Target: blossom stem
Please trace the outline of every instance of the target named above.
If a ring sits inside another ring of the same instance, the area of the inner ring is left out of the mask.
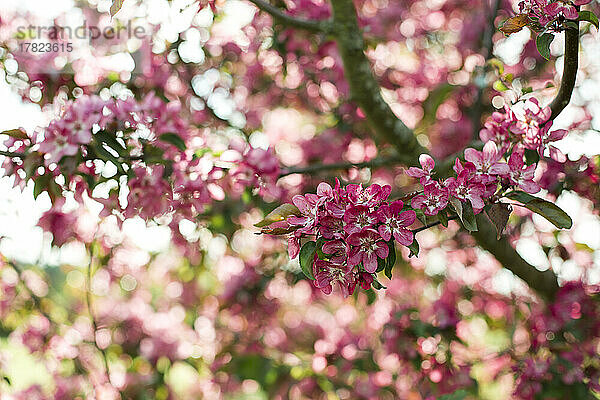
[[[307,20],[294,17],[285,13],[280,9],[262,0],[249,0],[261,10],[268,13],[276,20],[285,25],[313,32],[328,33],[331,31],[332,27],[331,21],[325,20]]]
[[[436,226],[441,224],[441,222],[439,219],[438,221],[428,224],[418,228],[412,230],[413,234],[415,234],[428,229]],[[456,215],[452,215],[454,216],[448,216],[448,221],[458,219],[458,216]]]

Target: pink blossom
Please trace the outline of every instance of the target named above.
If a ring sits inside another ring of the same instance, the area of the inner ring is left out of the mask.
[[[557,17],[561,12],[565,18],[570,19],[577,19],[578,13],[576,7],[569,1],[565,1],[562,0],[553,2],[544,7],[544,11],[552,18]]]
[[[309,234],[313,234],[318,220],[318,209],[321,201],[317,195],[309,193],[303,196],[301,195],[297,195],[292,198],[292,201],[296,207],[300,210],[302,216],[291,216],[287,218],[289,224],[295,226],[300,226],[302,227],[295,232]]]
[[[442,187],[437,181],[433,181],[424,186],[424,190],[423,194],[414,197],[411,202],[411,207],[418,209],[423,209],[424,214],[432,216],[436,214],[447,206],[449,198],[449,193],[446,187]]]
[[[508,165],[500,161],[502,154],[498,152],[498,148],[494,142],[490,141],[484,145],[483,152],[472,148],[465,149],[465,159],[473,164],[476,168],[478,173],[485,175],[504,175],[508,173],[509,169]]]
[[[416,217],[416,213],[412,210],[401,212],[404,205],[402,201],[398,200],[393,202],[389,205],[384,205],[379,208],[377,212],[379,221],[383,224],[379,226],[378,231],[384,241],[389,241],[393,235],[397,242],[405,246],[409,246],[413,241],[414,237],[413,232],[408,229],[407,228],[415,222]]]
[[[431,176],[435,167],[435,162],[432,157],[426,154],[421,154],[419,157],[419,162],[422,168],[410,167],[405,173],[410,176],[415,178],[419,178],[420,182],[424,185],[431,180]]]
[[[331,241],[326,241],[323,245],[322,250],[325,254],[329,256],[329,260],[334,264],[338,265],[342,265],[346,263],[348,250],[347,245],[343,241],[339,240],[333,240]]]
[[[378,263],[376,258],[386,259],[389,253],[389,249],[387,245],[382,239],[378,232],[372,229],[367,229],[360,232],[350,235],[347,240],[348,244],[352,246],[349,253],[348,264],[351,266],[356,266],[362,262],[364,268],[367,272],[372,273],[376,271]]]
[[[332,291],[332,286],[336,284],[338,285],[344,297],[347,297],[353,293],[356,286],[356,278],[351,269],[346,266],[339,265],[328,261],[318,260],[313,264],[313,271],[315,278],[314,285],[326,294],[330,294]]]
[[[482,198],[484,195],[486,190],[484,185],[474,180],[472,175],[466,170],[464,170],[460,173],[459,173],[457,178],[452,177],[447,179],[444,184],[448,189],[451,196],[463,201],[469,200],[471,203],[474,210],[479,210],[483,209],[485,205]]]
[[[370,211],[369,207],[362,205],[352,207],[346,211],[343,219],[345,224],[344,227],[344,231],[348,234],[352,234],[363,230],[371,227],[379,221],[375,212]]]
[[[537,193],[540,189],[539,185],[533,181],[536,164],[534,164],[524,167],[523,155],[523,151],[516,151],[511,154],[508,163],[510,170],[508,177],[510,183],[516,185],[527,193]]]
[[[319,233],[326,239],[340,239],[346,236],[344,229],[343,222],[341,218],[329,216],[325,216],[319,220]]]
[[[391,192],[391,187],[388,185],[381,186],[377,184],[373,184],[366,188],[363,188],[362,185],[350,184],[346,188],[348,199],[353,205],[360,206],[375,207],[385,201]]]

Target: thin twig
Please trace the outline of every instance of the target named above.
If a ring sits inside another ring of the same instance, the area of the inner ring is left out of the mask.
[[[89,317],[90,317],[93,329],[93,340],[92,340],[94,347],[98,350],[102,357],[106,375],[107,380],[110,384],[110,372],[107,354],[106,355],[106,350],[99,347],[96,340],[96,334],[98,330],[98,325],[94,316],[92,302],[91,283],[93,275],[92,271],[94,262],[94,253],[93,249],[94,243],[93,241],[88,247],[90,256],[90,261],[88,265],[86,279],[86,301]]]
[[[28,155],[25,153],[19,153],[7,151],[0,150],[0,155],[7,157],[14,158],[24,158]]]
[[[293,174],[308,174],[322,171],[333,170],[345,170],[353,168],[375,168],[396,163],[400,163],[401,159],[398,157],[382,157],[380,158],[376,158],[372,160],[358,163],[341,162],[326,164],[315,164],[302,167],[291,167],[283,170],[279,177],[282,177]]]
[[[437,221],[412,230],[413,234],[415,234],[428,229],[436,226],[441,224],[441,221],[439,220]],[[448,221],[458,219],[458,215],[448,216]]]
[[[249,0],[261,10],[268,13],[275,19],[281,23],[288,26],[314,32],[329,33],[331,30],[331,21],[325,20],[307,20],[294,17],[285,13],[280,9],[262,0]]]

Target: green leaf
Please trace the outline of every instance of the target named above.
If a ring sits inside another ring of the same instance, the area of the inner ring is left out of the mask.
[[[416,209],[414,210],[417,218],[423,225],[427,225],[427,217],[421,209]]]
[[[440,210],[440,212],[438,214],[438,218],[442,226],[447,227],[448,227],[448,217],[445,210]]]
[[[390,279],[392,279],[392,270],[395,265],[396,261],[396,249],[394,244],[394,240],[390,240],[387,244],[389,249],[389,254],[386,260],[385,270],[384,272],[386,276]]]
[[[297,216],[301,215],[300,210],[293,204],[286,203],[281,205],[276,208],[271,212],[261,221],[254,225],[256,227],[262,227],[270,225],[276,222],[279,222],[284,220],[288,217],[293,215]]]
[[[316,241],[316,249],[317,255],[319,259],[324,260],[328,259],[330,255],[323,252],[322,248],[325,242],[325,238],[321,237]]]
[[[102,143],[93,143],[88,146],[94,151],[94,152],[97,157],[104,161],[109,161],[113,163],[121,174],[125,174],[126,173],[121,163],[118,158],[105,148],[103,147]]]
[[[464,201],[466,202],[462,202],[462,216],[461,221],[463,225],[469,232],[473,232],[478,230],[477,224],[472,206],[469,201]]]
[[[497,239],[499,240],[503,233],[508,221],[510,215],[512,211],[512,207],[510,205],[503,203],[494,203],[486,210],[486,214],[490,220],[496,228],[497,232]]]
[[[40,176],[34,179],[34,187],[33,191],[34,199],[37,199],[39,195],[47,189],[50,183],[51,175],[48,173],[45,174]]]
[[[582,10],[584,11],[579,11],[579,16],[578,21],[582,21],[589,22],[596,27],[597,31],[599,28],[599,22],[598,18],[595,14],[594,12],[587,10]]]
[[[538,151],[529,149],[525,149],[524,153],[526,166],[527,165],[531,165],[537,163],[540,159]]]
[[[94,135],[96,139],[99,139],[103,143],[107,145],[121,156],[128,156],[128,154],[125,147],[118,141],[116,137],[113,133],[109,133],[105,131],[100,131]]]
[[[110,13],[111,17],[112,17],[119,12],[122,7],[124,0],[113,0],[112,4],[110,8]]]
[[[7,130],[0,132],[0,134],[7,135],[13,138],[22,140],[27,139],[28,139],[28,137],[25,131],[19,128]]]
[[[424,120],[431,122],[435,122],[435,116],[440,105],[444,103],[451,95],[457,86],[445,83],[446,84],[442,84],[431,91],[428,96],[424,101],[422,105],[424,112]]]
[[[493,89],[499,92],[501,92],[505,91],[509,89],[506,85],[505,83],[500,80],[496,80],[493,84]]]
[[[386,260],[378,257],[377,260],[378,266],[375,272],[377,273],[382,271],[385,269],[386,265]]]
[[[159,140],[173,145],[182,151],[185,151],[187,147],[186,146],[185,141],[178,135],[174,133],[166,133],[161,135],[160,134]]]
[[[416,239],[414,239],[411,245],[408,246],[408,247],[410,251],[409,258],[413,256],[418,257],[418,256],[420,249],[419,250],[419,245]]]
[[[462,207],[462,202],[459,200],[453,197],[451,197],[449,201],[451,205],[454,209],[459,219],[462,219],[462,212],[463,214]]]
[[[522,88],[522,94],[528,94],[533,92],[533,88],[530,86]]]
[[[555,204],[522,191],[515,191],[506,195],[507,198],[514,200],[522,204],[530,210],[544,217],[559,229],[568,229],[572,227],[572,219],[559,207]]]
[[[465,229],[471,232],[478,230],[477,225],[472,207],[469,201],[462,202],[458,199],[451,197],[450,199],[450,203],[455,210],[457,215],[461,221]]]
[[[536,46],[541,56],[547,60],[549,60],[551,55],[550,52],[550,45],[554,39],[554,35],[550,33],[543,33],[545,34],[538,35],[536,39]]]
[[[316,251],[316,242],[310,241],[304,244],[301,249],[299,255],[299,260],[301,268],[305,276],[311,280],[315,280],[312,269],[314,258]]]
[[[372,287],[377,290],[384,289],[388,289],[377,280],[376,276],[373,276],[374,280],[372,283]]]

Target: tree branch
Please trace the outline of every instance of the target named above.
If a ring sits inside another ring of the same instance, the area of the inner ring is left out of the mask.
[[[555,98],[550,105],[552,113],[551,116],[551,120],[555,119],[564,109],[569,104],[573,91],[575,85],[578,68],[579,44],[579,23],[575,22],[577,29],[569,27],[565,31],[564,65],[560,88]]]
[[[473,139],[476,140],[479,138],[479,133],[483,111],[483,98],[485,87],[480,81],[483,81],[485,76],[485,65],[483,66],[475,79],[477,87],[477,96],[473,106],[472,122],[473,126]],[[494,2],[492,9],[486,7],[489,12],[488,19],[484,33],[483,40],[483,55],[487,63],[493,54],[493,35],[495,31],[495,26],[494,22],[498,13],[500,6],[500,0],[493,0]],[[483,0],[484,4],[488,6],[488,0]]]
[[[381,95],[381,89],[372,72],[370,64],[364,52],[364,41],[362,33],[359,28],[355,8],[352,0],[332,0],[334,34],[341,57],[343,61],[345,77],[349,84],[352,98],[366,116],[369,123],[376,134],[389,143],[395,146],[399,154],[408,165],[417,165],[418,156],[423,153],[427,153],[427,149],[420,145],[412,132],[402,121],[397,118]]]
[[[353,168],[375,168],[402,162],[402,158],[396,156],[394,157],[382,157],[359,163],[342,162],[326,164],[315,164],[302,167],[291,167],[283,170],[279,177],[282,177],[293,174],[310,174],[316,172],[331,170],[345,170]]]
[[[550,270],[540,271],[530,264],[525,261],[516,251],[509,242],[505,236],[498,241],[495,229],[484,215],[481,213],[476,216],[478,231],[471,233],[481,247],[491,253],[502,265],[524,281],[542,297],[547,300],[552,299],[558,290],[558,285],[556,275]]]
[[[248,0],[251,2],[261,10],[268,13],[276,20],[283,24],[288,26],[313,32],[327,33],[331,31],[331,22],[326,20],[307,20],[294,17],[285,13],[280,9],[262,0]]]

